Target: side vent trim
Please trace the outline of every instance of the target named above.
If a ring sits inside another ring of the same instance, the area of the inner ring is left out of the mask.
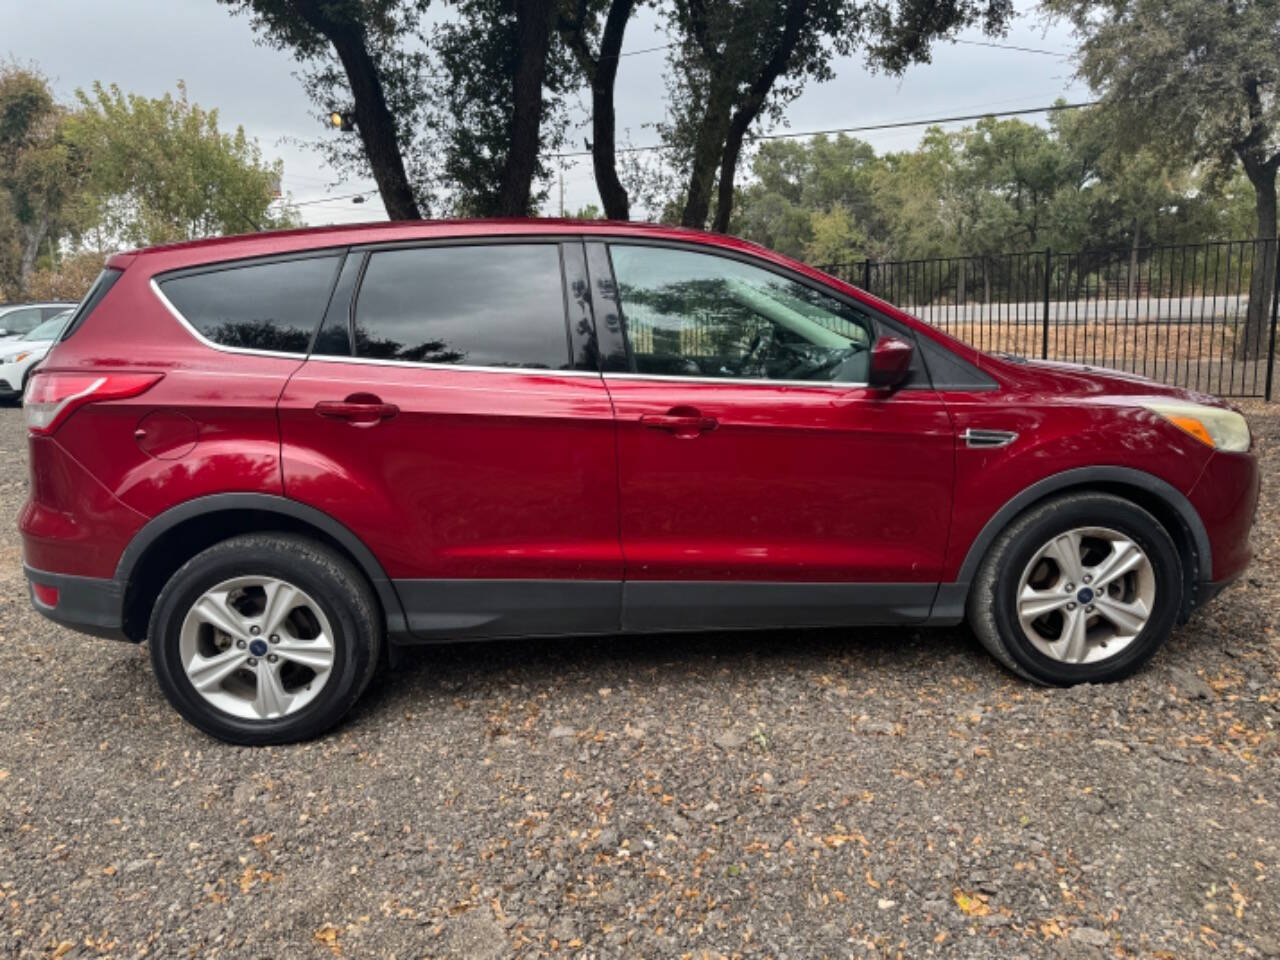
[[[1016,441],[1018,437],[1017,432],[968,428],[960,435],[967,447],[974,449],[992,449],[1005,447]]]

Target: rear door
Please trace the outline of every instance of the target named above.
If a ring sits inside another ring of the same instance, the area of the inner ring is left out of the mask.
[[[617,485],[612,408],[597,366],[581,243],[522,239],[509,242],[452,242],[352,251],[309,359],[290,381],[279,404],[286,495],[330,513],[354,531],[375,553],[400,593],[411,631],[427,638],[605,632],[618,629],[622,566],[617,523]]]
[[[698,249],[621,241],[589,247],[592,273],[597,282],[601,336],[625,328],[626,342],[609,354],[606,381],[617,412],[622,543],[626,562],[624,626],[633,629],[824,624],[921,620],[928,614],[940,578],[950,519],[955,446],[949,416],[920,368],[906,387],[891,392],[866,385],[870,347],[882,333],[910,336],[859,306],[750,261]]]

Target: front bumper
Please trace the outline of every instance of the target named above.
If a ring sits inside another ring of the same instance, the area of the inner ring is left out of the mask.
[[[38,612],[62,626],[90,635],[114,639],[127,639],[123,629],[124,587],[114,580],[53,573],[35,569],[24,563],[24,572],[27,578],[31,603]],[[48,605],[40,600],[33,587],[33,583],[58,590],[56,605]]]

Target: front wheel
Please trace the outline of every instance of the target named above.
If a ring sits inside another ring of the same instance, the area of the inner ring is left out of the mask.
[[[171,703],[189,722],[221,740],[244,745],[283,743],[315,737],[337,723],[368,685],[377,666],[382,639],[376,603],[362,576],[346,559],[312,540],[289,535],[251,535],[235,537],[210,547],[181,566],[158,596],[149,627],[152,663],[158,682]]]
[[[973,586],[968,609],[969,622],[986,649],[1005,666],[1024,677],[1043,684],[1060,685],[1118,680],[1131,674],[1147,661],[1170,635],[1182,602],[1182,569],[1177,549],[1162,524],[1136,504],[1106,493],[1069,494],[1032,508],[1014,521],[992,546]]]

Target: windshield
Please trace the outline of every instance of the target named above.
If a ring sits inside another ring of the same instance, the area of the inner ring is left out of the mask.
[[[74,311],[69,310],[56,315],[40,324],[20,338],[25,341],[40,341],[45,340],[49,341],[56,340],[63,327],[70,318]]]

